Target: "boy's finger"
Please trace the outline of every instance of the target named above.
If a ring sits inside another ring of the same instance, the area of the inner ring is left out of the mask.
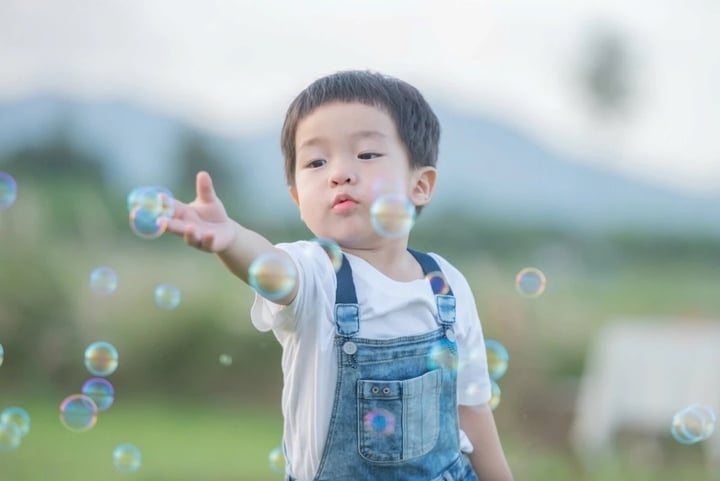
[[[212,246],[214,239],[214,235],[211,231],[207,233],[206,232],[202,238],[200,245],[201,244],[202,249],[207,251],[211,251]]]
[[[189,206],[185,203],[177,200],[173,200],[173,218],[178,219],[183,219],[186,212]]]
[[[169,219],[161,217],[157,219],[158,226],[165,228],[165,232],[168,232],[174,234],[184,234],[185,229],[187,224],[184,221],[176,219]]]
[[[194,247],[198,247],[198,241],[197,236],[195,230],[191,226],[187,226],[184,231],[183,236],[185,242],[189,245]]]
[[[215,193],[210,175],[206,171],[202,171],[197,174],[196,181],[196,190],[198,199],[204,202],[212,202],[215,198]]]

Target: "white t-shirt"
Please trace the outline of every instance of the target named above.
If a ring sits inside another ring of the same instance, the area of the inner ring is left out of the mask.
[[[279,305],[257,295],[251,310],[252,324],[261,332],[272,330],[283,349],[282,366],[284,381],[282,397],[282,410],[284,418],[284,441],[290,463],[289,474],[302,481],[312,480],[318,469],[330,421],[337,375],[336,354],[334,350],[335,324],[333,314],[335,301],[336,275],[328,256],[318,243],[309,240],[276,245],[287,252],[296,264],[299,284],[296,298],[287,306]],[[362,258],[346,253],[353,275],[360,311],[360,328],[358,338],[383,339],[423,334],[438,329],[436,301],[429,282],[425,278],[408,282],[398,282],[387,277]],[[483,336],[473,296],[467,281],[460,272],[440,256],[430,253],[440,266],[456,298],[456,318],[455,331],[459,354],[458,391],[458,404],[477,405],[487,403],[491,395]],[[461,450],[471,452],[473,448],[462,430],[460,436]]]

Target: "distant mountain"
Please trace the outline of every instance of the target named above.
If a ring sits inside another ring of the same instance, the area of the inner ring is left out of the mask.
[[[698,233],[720,235],[720,199],[696,198],[640,181],[569,157],[553,150],[515,128],[487,118],[465,115],[441,107],[436,110],[442,124],[439,169],[439,186],[433,203],[422,215],[427,218],[452,212],[527,225],[547,225],[585,231],[602,231],[612,228],[623,228],[662,233]],[[148,183],[167,185],[174,183],[173,164],[179,136],[189,128],[203,130],[166,115],[123,102],[91,103],[50,96],[40,96],[0,105],[0,156],[21,146],[44,138],[49,130],[62,125],[77,144],[98,153],[106,160],[110,177],[124,190]],[[229,137],[203,132],[216,151],[224,153],[233,174],[240,178],[251,176],[251,182],[243,182],[248,198],[258,199],[257,215],[281,221],[297,217],[296,209],[289,199],[284,181],[283,164],[279,146],[280,118],[276,127],[256,137]]]

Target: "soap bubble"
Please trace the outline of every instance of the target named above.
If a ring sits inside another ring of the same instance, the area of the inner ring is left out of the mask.
[[[60,419],[62,424],[70,430],[80,432],[89,430],[96,424],[97,420],[98,407],[91,398],[83,394],[74,394],[65,398],[60,405]]]
[[[136,446],[126,443],[117,446],[113,452],[113,464],[118,471],[125,473],[132,473],[137,471],[141,465],[142,458],[140,450]]]
[[[377,197],[370,207],[370,218],[372,226],[379,235],[389,238],[396,238],[408,235],[414,224],[416,213],[415,207],[406,196],[396,194],[384,194]]]
[[[267,253],[259,256],[250,264],[248,271],[248,282],[260,295],[271,301],[276,301],[282,299],[294,290],[297,280],[297,271],[292,261],[285,254],[273,253]]]
[[[96,376],[107,376],[113,373],[116,369],[118,365],[118,350],[111,344],[103,341],[99,341],[91,344],[86,348],[84,356],[85,360],[85,365],[89,372]]]

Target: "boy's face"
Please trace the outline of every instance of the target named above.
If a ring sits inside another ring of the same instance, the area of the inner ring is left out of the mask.
[[[411,169],[407,153],[392,119],[384,110],[360,103],[333,102],[320,106],[298,123],[295,138],[296,148],[295,185],[290,188],[290,193],[299,208],[302,219],[315,236],[335,240],[340,246],[350,248],[373,248],[384,241],[373,229],[370,219],[370,207],[378,194],[393,193],[406,195],[414,205],[424,205],[429,201],[435,182],[435,169],[431,167]]]

